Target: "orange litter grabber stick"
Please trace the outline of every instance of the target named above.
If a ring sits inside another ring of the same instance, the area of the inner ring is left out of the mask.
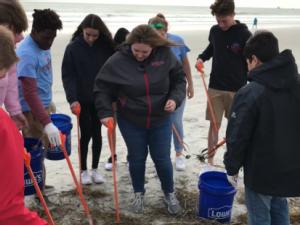
[[[30,176],[32,181],[33,181],[34,187],[42,205],[45,211],[48,218],[49,225],[55,225],[54,221],[48,208],[45,201],[39,186],[37,182],[31,167],[30,165],[31,157],[30,152],[29,154],[25,148],[24,151],[24,157],[25,165]]]
[[[80,187],[82,191],[82,187],[81,170],[82,170],[81,163],[81,151],[80,142],[81,138],[80,127],[79,119],[80,121],[80,115],[81,109],[80,104],[77,104],[75,107],[75,113],[77,120],[77,134],[78,151],[79,167],[79,177]]]
[[[86,215],[88,219],[90,225],[94,225],[90,211],[86,202],[84,198],[82,190],[80,185],[77,180],[73,167],[66,150],[65,145],[66,137],[64,134],[60,133],[61,143],[62,141],[61,148],[62,150],[65,158],[69,167],[72,177],[76,186],[77,191],[79,195],[80,200],[84,209]]]
[[[117,183],[116,171],[115,156],[115,147],[114,143],[113,138],[114,122],[113,119],[109,119],[107,123],[108,131],[109,147],[110,146],[112,161],[112,168],[114,187],[114,201],[116,212],[116,223],[119,224],[120,222],[120,213],[118,196]]]
[[[226,143],[226,141],[224,137],[221,141],[220,141],[213,147],[211,152],[209,154],[208,152],[208,148],[203,149],[199,155],[197,155],[197,158],[202,162],[206,161],[205,160],[205,159],[210,158],[215,154],[216,150],[224,144]]]
[[[210,97],[208,93],[208,89],[205,81],[203,67],[204,67],[202,63],[198,63],[196,66],[196,67],[199,72],[202,79],[203,84],[205,89],[205,91],[207,98],[208,106],[211,118],[212,118],[213,126],[214,129],[216,133],[217,133],[219,129],[218,129],[216,117],[213,109],[212,104]]]
[[[172,129],[175,134],[177,138],[177,139],[182,147],[183,147],[184,151],[188,152],[187,153],[187,155],[185,155],[186,160],[187,159],[191,158],[191,155],[189,153],[188,146],[183,140],[179,134],[178,129],[177,131],[176,127],[174,123],[172,125]]]

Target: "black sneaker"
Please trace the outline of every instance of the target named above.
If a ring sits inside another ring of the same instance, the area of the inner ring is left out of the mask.
[[[111,171],[112,169],[112,157],[109,157],[107,163],[105,164],[105,168],[107,171]],[[117,160],[117,156],[115,153],[114,158],[115,156],[115,163]]]

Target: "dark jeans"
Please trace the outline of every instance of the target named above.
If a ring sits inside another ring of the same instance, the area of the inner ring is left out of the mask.
[[[81,137],[80,141],[81,155],[81,166],[82,170],[86,170],[87,168],[87,161],[88,147],[90,139],[92,138],[92,167],[93,169],[97,169],[98,167],[102,145],[101,124],[97,116],[97,113],[94,104],[84,104],[80,103],[81,105],[81,110],[79,124],[80,122],[80,127]]]
[[[170,157],[171,137],[171,122],[170,118],[166,119],[166,120],[161,126],[153,128],[144,128],[138,127],[130,122],[118,116],[118,122],[119,128],[127,146],[128,152],[129,169],[132,181],[134,192],[145,192],[144,186],[145,180],[145,167],[147,156],[149,151],[152,159],[155,165],[157,173],[161,183],[162,190],[166,193],[170,193],[174,191],[173,174],[173,170],[171,161]]]

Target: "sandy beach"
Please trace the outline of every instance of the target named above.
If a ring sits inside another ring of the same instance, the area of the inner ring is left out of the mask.
[[[128,208],[132,194],[132,188],[126,161],[126,147],[119,131],[117,131],[117,144],[118,162],[117,167],[118,187],[122,224],[132,225],[137,224],[151,224],[155,225],[178,224],[215,224],[211,222],[196,220],[196,203],[198,196],[198,181],[199,173],[209,169],[222,170],[223,165],[222,160],[225,147],[219,149],[215,158],[216,168],[208,168],[207,164],[200,162],[196,157],[202,149],[206,148],[208,127],[209,123],[205,120],[206,98],[203,86],[198,73],[193,67],[198,54],[208,45],[208,30],[194,30],[176,31],[177,34],[182,36],[191,50],[189,57],[193,73],[195,94],[194,98],[187,101],[184,116],[185,141],[188,145],[192,157],[186,161],[187,169],[181,172],[174,171],[175,186],[181,203],[185,210],[183,215],[176,218],[169,216],[164,206],[159,182],[152,161],[149,156],[147,163],[146,180],[145,213],[141,215],[131,214]],[[74,193],[74,184],[65,160],[59,161],[52,161],[46,160],[47,176],[47,184],[55,186],[55,191],[49,198],[58,206],[52,211],[56,224],[71,225],[88,224],[77,196]],[[102,127],[103,145],[99,167],[99,171],[103,174],[106,180],[105,184],[88,186],[84,190],[90,208],[96,224],[114,224],[113,182],[112,173],[104,170],[104,165],[110,153],[107,141],[107,130]],[[60,69],[65,48],[72,34],[58,33],[57,37],[52,48],[52,55],[54,75],[53,98],[57,108],[57,112],[67,114],[72,117],[73,124],[72,137],[72,153],[70,157],[77,174],[78,174],[77,133],[76,118],[70,113],[69,106],[66,101],[64,91],[62,86]],[[300,47],[299,42],[300,28],[281,28],[272,30],[279,40],[280,49],[292,49],[299,66],[300,60]],[[238,191],[236,196],[232,213],[232,224],[246,224],[246,210],[243,198],[243,180],[240,176]],[[295,217],[294,225],[299,224],[300,200],[296,198],[290,200],[291,212]],[[208,78],[212,61],[205,63],[205,70]],[[223,120],[220,137],[224,136],[227,122]],[[31,208],[35,208],[34,202],[27,198],[27,203]],[[91,155],[89,153],[88,166],[91,167]],[[175,153],[172,149],[172,160],[174,163]]]

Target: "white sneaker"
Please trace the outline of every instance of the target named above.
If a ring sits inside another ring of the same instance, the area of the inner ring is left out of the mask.
[[[87,170],[83,170],[85,171],[82,171],[81,176],[81,180],[83,185],[88,185],[92,184],[92,178],[88,171]]]
[[[105,182],[105,180],[101,174],[96,170],[98,169],[92,169],[91,173],[93,174],[91,175],[92,177],[93,182],[97,184],[100,184]]]
[[[185,162],[184,163],[185,159],[183,155],[179,155],[181,156],[176,156],[175,165],[176,170],[179,171],[184,171],[186,167]]]
[[[107,163],[105,164],[105,168],[107,171],[111,171],[112,169],[112,157],[109,157]],[[115,165],[117,162],[117,156],[115,153]]]

